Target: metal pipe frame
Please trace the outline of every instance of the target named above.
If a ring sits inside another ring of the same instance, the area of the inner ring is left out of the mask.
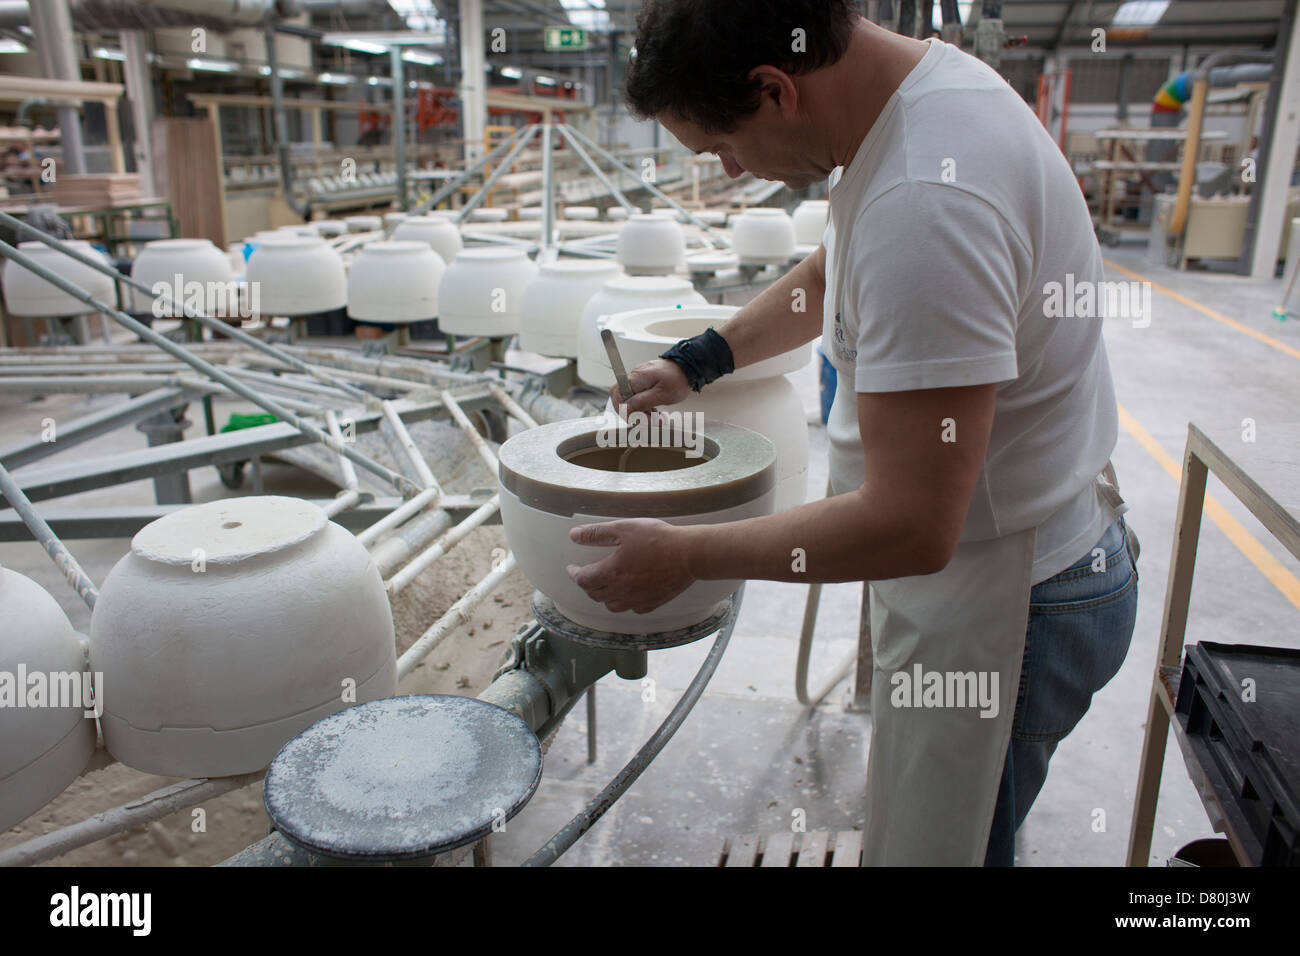
[[[130,538],[148,524],[187,505],[149,505],[77,508],[42,505],[40,514],[59,538],[73,539]],[[424,521],[426,516],[421,516],[398,529],[375,547],[373,552],[382,574],[388,574],[424,543],[419,541],[417,523]],[[362,493],[359,505],[338,515],[336,522],[353,533],[363,530],[405,502],[397,497],[374,498]],[[438,512],[428,512],[429,516],[442,514],[447,524],[426,533],[425,541],[431,540],[460,518],[470,514],[482,505],[482,499],[454,494],[444,499]],[[0,511],[0,542],[32,541],[32,534],[16,511]],[[337,499],[312,500],[317,506],[327,510]],[[393,558],[388,555],[399,541],[406,552]],[[408,534],[418,542],[412,545],[405,542]],[[484,524],[499,523],[499,518],[492,518]]]
[[[155,477],[189,469],[253,459],[285,449],[310,443],[314,439],[287,421],[168,444],[107,455],[93,460],[46,465],[38,469],[28,469],[21,478],[21,489],[34,500],[55,498],[129,481]],[[402,415],[412,422],[433,419],[442,409],[439,404],[410,405],[403,402]],[[381,415],[367,412],[352,419],[357,432],[377,430]],[[352,448],[345,442],[336,442],[331,435],[329,449]]]
[[[331,437],[279,403],[267,399],[225,372],[204,360],[190,354],[182,347],[112,306],[97,299],[89,293],[43,266],[7,243],[0,241],[0,254],[22,266],[96,311],[113,319],[131,331],[162,349],[266,411],[289,423],[313,440],[320,442],[332,450],[346,455],[358,464],[390,483],[402,493],[418,493],[418,488],[409,480],[347,446],[335,443]]]
[[[184,388],[162,387],[58,426],[53,439],[49,441],[41,438],[15,444],[0,450],[0,460],[6,468],[15,469],[39,460],[57,451],[61,451],[161,411],[190,401],[193,395]]]
[[[518,155],[529,144],[539,128],[536,124],[528,126],[525,133],[486,179],[483,185],[453,217],[458,224],[464,222],[471,212],[486,200],[492,187]]]
[[[639,208],[632,204],[618,187],[611,181],[588,154],[576,137],[570,135],[570,128],[565,124],[558,124],[557,128],[578,157],[582,160],[613,197],[630,214],[640,212]]]
[[[473,175],[512,147],[518,139],[536,128],[534,124],[522,128],[441,187],[428,199],[422,202],[412,211],[412,215],[422,215],[435,208],[467,183]],[[391,229],[386,231],[391,233]]]
[[[542,206],[540,253],[539,260],[553,255],[555,240],[555,184],[553,154],[554,146],[553,123],[546,123],[542,129],[542,175],[544,196]]]
[[[718,231],[699,220],[691,211],[682,206],[660,190],[653,183],[647,182],[633,170],[575,128],[567,128],[565,134],[572,141],[576,139],[589,148],[599,156],[638,182],[652,194],[680,213],[707,236],[728,247],[731,240],[723,233]]]
[[[468,623],[470,613],[518,566],[512,553],[506,556],[496,567],[450,607],[447,612],[399,657],[397,663],[397,677],[399,681],[409,675],[450,633],[454,628]]]
[[[19,235],[28,235],[72,259],[134,290],[162,300],[163,304],[173,310],[180,309],[183,316],[196,322],[214,332],[228,337],[280,361],[286,365],[320,380],[341,390],[355,399],[365,402],[372,401],[374,397],[363,391],[320,372],[294,356],[234,326],[183,303],[177,303],[165,292],[155,296],[151,287],[119,272],[99,259],[86,255],[54,237],[5,212],[0,211],[0,222],[19,230]]]
[[[500,508],[499,496],[493,496],[491,500],[483,505],[460,523],[445,533],[428,549],[420,554],[406,566],[384,583],[390,597],[402,590],[429,567],[463,540],[468,533],[497,514]]]
[[[586,807],[524,863],[525,867],[549,866],[581,838],[635,781],[674,735],[698,701],[716,669],[729,643],[738,616],[744,589],[743,584],[734,595],[731,607],[712,648],[696,675],[668,716],[632,759]]]
[[[35,509],[4,467],[0,465],[0,490],[31,532],[69,583],[93,612],[98,597],[98,589],[67,548],[62,543]]]

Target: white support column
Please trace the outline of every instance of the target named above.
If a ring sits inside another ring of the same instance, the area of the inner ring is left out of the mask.
[[[151,73],[144,32],[131,30],[119,32],[119,38],[124,55],[123,74],[135,135],[132,148],[136,169],[140,176],[140,187],[142,196],[156,196],[156,184],[153,168],[151,133],[155,112]]]
[[[35,34],[41,70],[50,79],[81,81],[81,76],[73,41],[73,32],[67,0],[42,0],[29,5],[30,24]],[[70,174],[82,174],[86,172],[83,135],[78,108],[71,104],[58,106],[57,112],[64,169]]]
[[[1287,47],[1287,60],[1269,155],[1259,157],[1261,167],[1257,188],[1261,189],[1259,213],[1251,272],[1252,278],[1272,278],[1275,274],[1286,208],[1286,199],[1295,162],[1297,144],[1300,139],[1300,15],[1292,18],[1290,37],[1278,37],[1278,48]]]
[[[459,33],[462,76],[459,90],[461,102],[462,126],[465,139],[464,154],[467,164],[471,164],[483,155],[486,123],[486,108],[485,35],[483,9],[483,0],[459,0]]]

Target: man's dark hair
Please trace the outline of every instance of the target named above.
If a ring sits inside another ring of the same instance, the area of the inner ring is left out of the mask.
[[[853,0],[646,0],[638,16],[635,55],[627,71],[626,100],[634,113],[647,119],[666,111],[715,133],[733,133],[739,121],[760,108],[760,86],[748,77],[753,68],[768,64],[793,75],[805,74],[838,61],[846,51],[859,12]]]

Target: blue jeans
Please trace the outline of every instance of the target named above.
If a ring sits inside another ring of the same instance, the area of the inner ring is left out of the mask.
[[[985,862],[986,866],[1013,866],[1015,833],[1027,815],[1046,778],[1049,761],[1059,741],[1068,735],[1087,711],[1093,695],[1117,673],[1129,649],[1136,618],[1138,574],[1127,527],[1122,517],[1109,527],[1095,547],[1105,550],[1105,570],[1094,570],[1093,548],[1064,572],[1033,586],[1012,736],[1005,761]]]

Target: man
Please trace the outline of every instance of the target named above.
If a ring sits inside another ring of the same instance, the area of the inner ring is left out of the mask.
[[[1043,784],[1049,757],[1125,659],[1136,615],[1136,572],[1109,459],[1117,438],[1117,410],[1098,317],[1048,318],[1047,297],[1071,276],[1074,290],[1103,281],[1102,265],[1088,210],[1067,163],[1025,104],[995,72],[951,45],[893,35],[859,16],[850,0],[646,0],[626,92],[637,114],[655,118],[695,153],[715,152],[732,178],[746,172],[802,190],[837,172],[825,244],[723,325],[632,371],[629,415],[674,403],[720,376],[821,336],[839,375],[836,419],[858,424],[849,441],[831,439],[832,496],[780,514],[722,525],[675,527],[653,520],[618,521],[574,530],[578,543],[617,548],[607,558],[569,573],[589,595],[614,610],[650,611],[701,578],[872,583],[873,684],[864,862],[875,864],[1012,864],[1015,832]]]

